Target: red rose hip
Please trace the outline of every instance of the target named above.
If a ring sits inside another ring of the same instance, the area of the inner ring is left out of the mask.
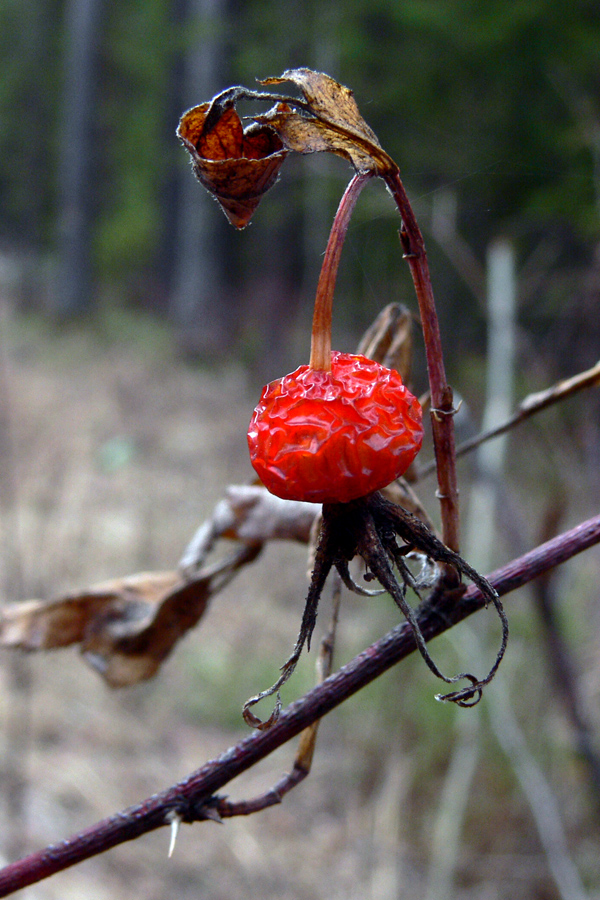
[[[251,419],[248,435],[250,457],[255,470],[268,490],[281,498],[326,503],[347,502],[384,487],[405,472],[419,451],[423,439],[422,412],[418,401],[405,387],[399,374],[363,356],[331,352],[331,372],[305,365],[266,386]]]

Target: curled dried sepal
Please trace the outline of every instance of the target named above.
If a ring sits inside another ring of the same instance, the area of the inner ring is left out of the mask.
[[[348,571],[346,564],[356,556],[361,557],[370,573],[392,597],[406,618],[417,648],[430,670],[448,685],[464,680],[468,682],[467,686],[443,695],[437,694],[435,699],[453,702],[464,708],[479,703],[484,688],[494,677],[506,651],[508,636],[508,622],[499,597],[494,588],[456,553],[445,546],[421,521],[401,507],[394,505],[377,492],[349,503],[323,504],[321,527],[310,584],[298,637],[292,653],[281,669],[282,674],[273,686],[245,702],[243,713],[245,720],[250,726],[267,729],[277,720],[281,706],[279,691],[292,675],[305,645],[309,647],[316,620],[320,596],[329,573],[334,567],[345,582]],[[430,561],[452,566],[456,572],[469,578],[488,602],[493,604],[501,620],[502,634],[500,646],[494,664],[482,680],[467,672],[448,677],[440,670],[427,649],[426,627],[428,618],[444,617],[444,604],[459,602],[464,592],[464,585],[449,589],[442,581],[433,586],[428,598],[421,602],[416,611],[406,601],[406,590],[409,586],[420,598],[420,587],[405,563],[405,556],[412,550],[418,551]],[[251,707],[274,693],[277,698],[276,707],[264,723],[251,712]],[[394,565],[401,579],[395,577],[393,570]]]
[[[180,119],[177,134],[191,156],[195,175],[207,190],[215,196],[231,223],[238,229],[244,228],[250,220],[262,197],[275,182],[287,152],[275,131],[266,125],[255,123],[245,128],[232,104],[235,98],[226,94],[188,110]]]
[[[177,131],[178,136],[191,155],[195,174],[201,182],[218,200],[232,223],[240,229],[247,224],[263,195],[274,183],[287,152],[291,150],[302,153],[330,152],[348,159],[359,173],[373,173],[384,177],[397,170],[397,166],[381,147],[375,134],[362,117],[350,89],[340,84],[328,75],[305,68],[285,71],[282,76],[261,81],[261,85],[274,85],[289,82],[301,91],[303,99],[231,86],[208,102],[192,108],[182,115]],[[263,115],[254,116],[253,124],[244,129],[234,106],[242,100],[275,101],[275,106]]]
[[[411,379],[413,351],[413,314],[405,307],[397,303],[390,303],[383,308],[374,321],[364,334],[357,348],[357,353],[375,361],[387,368],[393,369],[399,373],[403,381],[408,384]]]

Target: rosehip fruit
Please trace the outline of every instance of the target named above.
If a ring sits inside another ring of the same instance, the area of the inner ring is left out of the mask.
[[[423,435],[422,414],[419,402],[405,387],[399,374],[363,356],[331,352],[331,372],[304,365],[292,373],[267,385],[251,419],[248,436],[251,461],[262,482],[270,492],[282,498],[324,503],[347,502],[383,488],[406,471],[421,447]]]

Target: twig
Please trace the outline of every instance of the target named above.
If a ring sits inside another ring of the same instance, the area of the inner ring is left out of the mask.
[[[529,805],[551,874],[561,900],[584,900],[588,897],[568,850],[564,829],[554,795],[543,773],[528,746],[524,735],[510,706],[508,692],[504,681],[501,677],[490,689],[491,697],[488,709],[490,721],[497,739],[510,762]]]
[[[81,861],[161,827],[170,825],[176,813],[184,823],[210,818],[210,803],[216,791],[298,734],[309,725],[329,712],[415,650],[415,640],[410,627],[404,623],[398,626],[284,711],[272,729],[254,733],[174,786],[89,828],[80,834],[9,865],[0,871],[0,897],[4,897]],[[506,595],[541,574],[600,542],[600,514],[540,546],[491,574],[489,580],[500,595]],[[423,633],[429,641],[483,607],[486,602],[477,588],[471,585],[457,604],[446,608],[443,618],[438,611],[427,610],[420,624]]]
[[[452,550],[459,551],[459,509],[455,459],[454,424],[453,420],[454,410],[452,390],[446,379],[439,325],[423,237],[396,167],[383,176],[399,210],[402,219],[401,240],[405,256],[409,265],[419,305],[431,392],[431,417],[438,482],[443,542]]]
[[[556,572],[548,571],[545,575],[537,579],[533,586],[533,602],[543,630],[543,645],[546,652],[549,676],[562,703],[564,712],[572,727],[578,751],[587,766],[592,787],[596,794],[596,800],[600,802],[600,758],[594,746],[593,731],[589,715],[579,688],[576,665],[558,618],[556,604]],[[556,533],[559,518],[564,510],[564,504],[559,501],[551,506],[545,516],[541,537],[547,537]]]
[[[485,442],[505,433],[531,416],[551,406],[584,389],[600,386],[600,360],[591,368],[570,378],[561,381],[547,389],[526,396],[517,408],[516,412],[502,424],[483,432],[459,445],[456,449],[456,457],[460,457],[473,450]],[[436,462],[432,461],[418,469],[418,478],[424,478],[436,470]]]
[[[291,772],[283,776],[276,785],[265,793],[248,801],[231,802],[226,797],[216,798],[214,810],[220,818],[224,818],[251,814],[280,803],[285,795],[305,779],[310,773],[320,719],[316,719],[301,734],[297,752]],[[331,674],[341,595],[341,579],[336,571],[332,580],[332,592],[333,606],[331,622],[328,631],[321,640],[317,662],[317,684],[321,684]]]
[[[433,237],[444,251],[452,264],[482,308],[485,308],[485,271],[476,254],[466,240],[461,235],[456,226],[457,210],[457,192],[452,188],[437,190],[433,195],[430,224],[430,231]]]

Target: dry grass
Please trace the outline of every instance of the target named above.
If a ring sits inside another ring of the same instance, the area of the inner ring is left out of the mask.
[[[2,592],[7,599],[54,596],[64,590],[144,569],[170,568],[227,483],[245,481],[252,474],[246,456],[245,429],[252,403],[243,372],[233,367],[211,371],[186,366],[174,356],[166,334],[142,321],[127,340],[91,329],[49,334],[39,323],[7,321],[3,341],[8,400],[3,443]],[[23,894],[29,900],[96,900],[243,897],[282,900],[419,898],[425,896],[431,838],[448,760],[457,740],[454,711],[434,703],[434,679],[413,659],[323,722],[313,775],[279,807],[249,819],[182,828],[173,859],[167,860],[168,832],[155,833],[59,875]],[[240,712],[244,699],[270,683],[295,639],[305,588],[305,555],[302,547],[274,546],[215,601],[203,625],[185,640],[154,682],[112,693],[72,650],[25,660],[30,690],[18,689],[10,655],[1,660],[0,699],[6,784],[17,775],[25,781],[22,821],[3,811],[0,841],[15,845],[15,828],[27,851],[56,841],[174,782],[246,734]],[[529,809],[484,720],[480,729],[480,756],[468,797],[466,820],[457,858],[456,898],[553,898],[557,896]],[[557,797],[572,855],[593,897],[600,896],[600,852],[596,806],[561,713],[540,696],[545,680],[543,661],[530,660],[535,632],[524,601],[513,601],[513,641],[505,673],[516,682],[526,660],[530,666],[528,691],[518,690],[514,706]],[[390,627],[397,615],[385,602],[346,598],[342,616],[340,658],[344,658]],[[271,785],[288,766],[294,753],[290,746],[231,786],[231,796],[248,796]],[[597,616],[592,636],[578,623],[588,701],[598,703]],[[565,575],[568,585],[590,596],[599,569],[597,557]],[[289,696],[311,684],[313,660],[307,659],[291,684]],[[433,647],[453,668],[455,651],[447,640]]]

